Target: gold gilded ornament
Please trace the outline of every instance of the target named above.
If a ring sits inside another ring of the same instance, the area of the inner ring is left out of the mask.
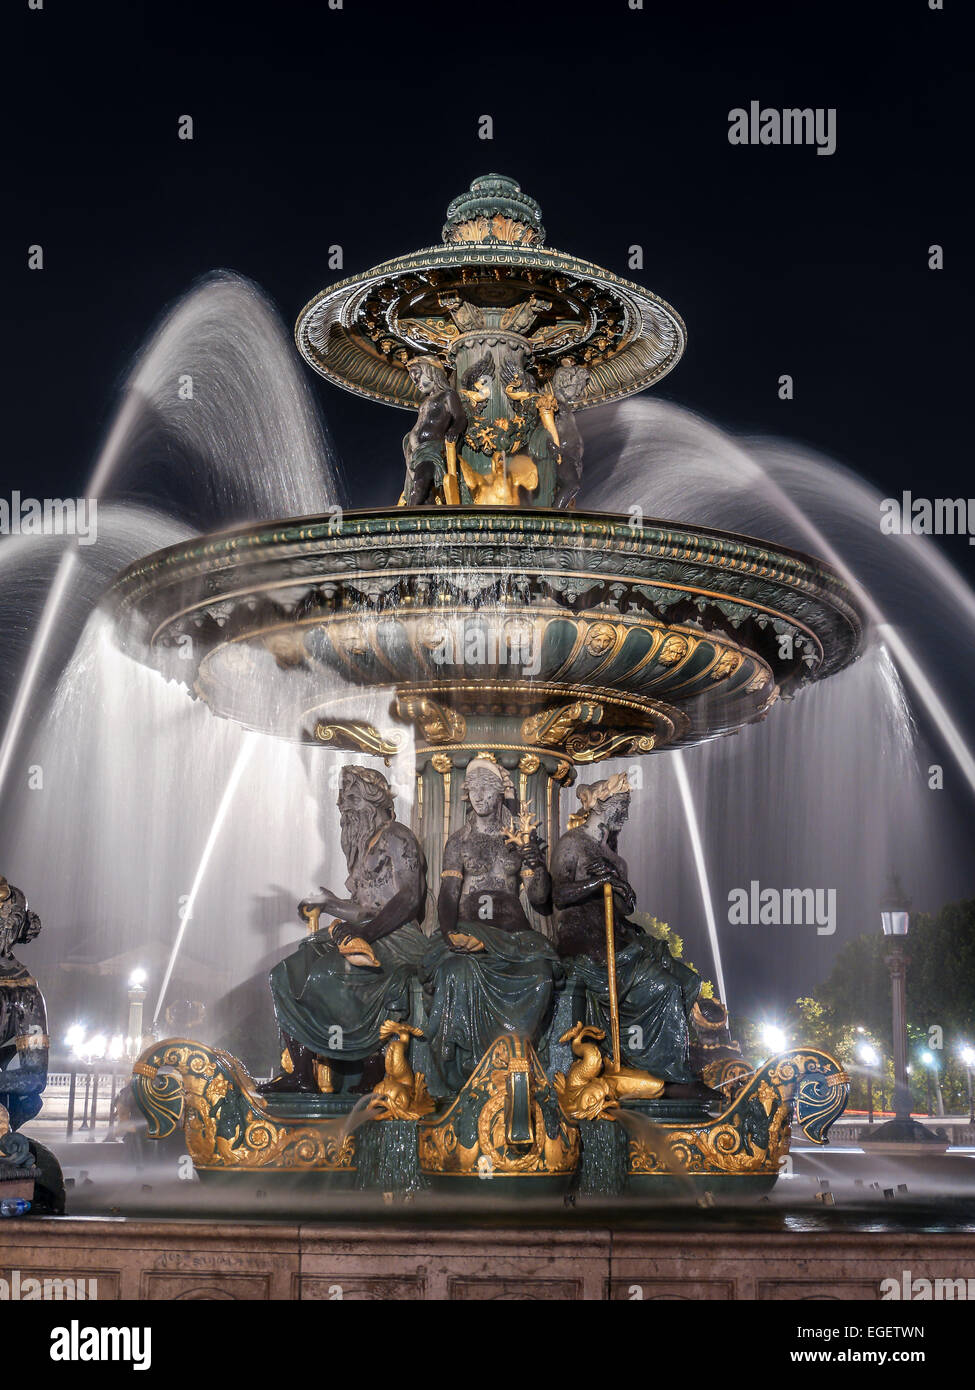
[[[562,1112],[532,1046],[526,1040],[505,1033],[492,1044],[449,1109],[442,1116],[425,1118],[417,1128],[420,1169],[433,1178],[477,1178],[479,1172],[492,1178],[515,1177],[522,1179],[559,1177],[568,1178],[577,1166],[579,1153],[579,1130]],[[468,1146],[460,1143],[457,1128],[463,1117],[463,1128],[476,1119],[476,1143]]]
[[[386,1042],[385,1055],[385,1076],[372,1092],[372,1105],[380,1119],[416,1120],[434,1110],[434,1103],[427,1090],[423,1073],[414,1073],[408,1059],[408,1049],[411,1038],[424,1036],[422,1031],[415,1026],[387,1019],[380,1027],[380,1040]]]
[[[353,1173],[355,1165],[355,1145],[347,1117],[288,1120],[274,1114],[270,1101],[258,1093],[254,1083],[240,1062],[228,1053],[184,1039],[171,1039],[152,1045],[133,1066],[132,1092],[138,1108],[147,1119],[149,1139],[165,1138],[182,1123],[187,1149],[198,1171],[265,1168]]]
[[[554,1083],[563,1111],[573,1119],[595,1119],[616,1106],[619,1100],[629,1098],[656,1099],[663,1093],[665,1082],[640,1069],[614,1065],[612,1060],[605,1057],[597,1044],[606,1038],[605,1030],[579,1022],[561,1036],[560,1043],[570,1043],[577,1060],[572,1064],[567,1075],[560,1072],[555,1073]]]

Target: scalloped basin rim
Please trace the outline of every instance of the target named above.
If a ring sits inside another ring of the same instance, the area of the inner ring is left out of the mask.
[[[281,737],[310,741],[347,715],[348,692],[388,687],[434,729],[434,707],[452,710],[458,729],[465,719],[524,720],[519,737],[543,749],[570,738],[556,714],[582,700],[601,730],[628,728],[642,748],[701,741],[762,718],[778,697],[842,669],[857,657],[862,641],[863,618],[843,578],[811,557],[715,529],[647,522],[637,529],[620,515],[515,508],[369,509],[268,522],[192,538],[139,560],[115,580],[104,601],[123,651],[189,688],[216,713]],[[446,738],[451,721],[445,715],[434,735]]]
[[[354,509],[339,508],[339,524],[380,520],[403,522],[403,533],[409,533],[411,519],[462,517],[469,520],[493,520],[504,517],[523,521],[532,517],[564,523],[564,534],[573,534],[573,522],[595,522],[623,530],[629,535],[658,532],[663,536],[681,532],[771,552],[834,579],[847,590],[847,601],[859,608],[846,580],[832,564],[799,549],[762,538],[709,526],[647,517],[635,532],[627,516],[621,513],[508,507],[452,508],[431,506],[406,509],[397,507]],[[150,553],[121,570],[107,587],[106,595],[121,585],[127,576],[144,568],[147,560],[160,562],[185,551],[196,543],[209,543],[250,536],[257,532],[319,530],[335,536],[335,514],[323,513],[257,521],[197,535]],[[506,528],[487,526],[500,532]],[[518,525],[515,530],[532,529]]]

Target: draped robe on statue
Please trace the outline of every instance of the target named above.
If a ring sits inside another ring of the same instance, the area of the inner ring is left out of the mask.
[[[441,932],[433,938],[423,964],[424,983],[432,998],[426,1031],[432,1063],[431,1092],[450,1095],[459,1091],[492,1042],[504,1032],[538,1043],[551,1013],[555,986],[564,976],[557,952],[545,937],[532,929],[515,891],[522,862],[518,850],[505,842],[502,833],[485,834],[468,825],[448,838],[444,858],[444,879],[460,878],[462,886],[454,933],[476,939],[484,949],[471,952],[455,950]],[[488,902],[490,917],[484,916]]]

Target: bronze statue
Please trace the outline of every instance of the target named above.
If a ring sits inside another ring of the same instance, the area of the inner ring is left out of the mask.
[[[46,1086],[49,1043],[45,1002],[36,981],[13,954],[14,946],[32,941],[41,929],[40,919],[29,907],[24,893],[0,876],[0,1104],[9,1114],[10,1129],[15,1131],[38,1113],[42,1105],[41,1094]]]
[[[558,435],[558,463],[556,489],[553,506],[564,509],[572,507],[581,485],[583,442],[574,414],[574,404],[585,393],[589,379],[589,369],[564,361],[553,375],[549,384],[557,405],[556,427]]]
[[[561,955],[572,960],[576,974],[586,986],[587,1023],[607,1031],[610,1025],[604,897],[604,885],[610,884],[613,898],[616,969],[623,1063],[666,1081],[668,1095],[687,1094],[684,1088],[699,1089],[689,1063],[688,1016],[703,984],[700,975],[672,957],[665,943],[647,935],[628,920],[637,905],[625,860],[617,853],[618,837],[629,815],[630,789],[624,772],[577,790],[582,810],[570,819],[570,829],[560,838],[552,858],[553,901],[558,913],[557,943]]]
[[[443,482],[446,502],[456,506],[460,500],[456,482],[456,448],[467,427],[468,418],[459,394],[451,384],[444,366],[436,357],[422,356],[408,362],[407,371],[419,390],[421,397],[416,424],[403,440],[406,465],[406,478],[401,502],[409,507],[432,504],[437,489]]]
[[[282,1075],[264,1086],[265,1091],[334,1089],[335,1072],[351,1070],[336,1064],[371,1063],[381,1076],[382,1025],[388,1020],[405,1020],[409,1012],[409,984],[429,943],[421,929],[426,897],[426,859],[412,831],[395,820],[392,792],[383,773],[360,765],[343,768],[338,798],[341,823],[341,845],[348,864],[347,900],[323,887],[319,897],[301,902],[298,915],[317,926],[322,911],[334,919],[329,928],[317,930],[270,973],[270,984],[284,1047]]]
[[[433,996],[426,1034],[443,1093],[452,1094],[462,1087],[495,1037],[510,1032],[537,1044],[550,1013],[555,985],[563,977],[558,955],[546,938],[531,928],[518,894],[523,891],[528,902],[544,916],[551,912],[551,882],[537,833],[523,817],[513,818],[514,791],[509,774],[489,756],[478,756],[469,764],[464,781],[464,797],[469,807],[464,827],[450,836],[445,848],[438,906],[440,936],[431,946],[424,962],[425,984]]]

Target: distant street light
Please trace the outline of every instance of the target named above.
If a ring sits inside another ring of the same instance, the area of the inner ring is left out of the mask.
[[[787,1038],[785,1032],[775,1024],[767,1024],[763,1026],[761,1035],[763,1043],[772,1053],[778,1053],[784,1051],[787,1046]]]
[[[872,1045],[866,1042],[861,1042],[857,1049],[857,1056],[867,1069],[868,1124],[872,1125],[874,1121],[873,1114],[874,1109],[873,1102],[873,1072],[880,1060],[879,1055]],[[858,1028],[858,1032],[865,1031]]]
[[[966,1068],[969,1105],[969,1125],[975,1125],[975,1093],[973,1093],[973,1068],[975,1068],[975,1049],[966,1045],[961,1051],[961,1059]]]
[[[137,1057],[142,1049],[143,1021],[143,1006],[146,995],[147,972],[140,966],[131,971],[128,983],[129,999],[128,1035],[131,1040],[131,1055]]]
[[[921,1060],[927,1070],[928,1110],[929,1115],[933,1113],[931,1104],[932,1086],[933,1081],[936,1100],[936,1112],[938,1116],[944,1117],[944,1110],[943,1097],[940,1082],[940,1074],[937,1060],[931,1051],[926,1050],[921,1053]]]

